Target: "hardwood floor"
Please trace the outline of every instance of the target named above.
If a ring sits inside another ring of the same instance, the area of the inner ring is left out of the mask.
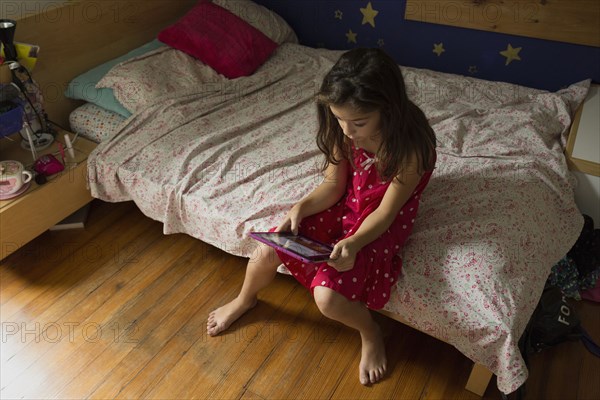
[[[358,334],[322,316],[306,291],[289,276],[278,275],[272,285],[260,294],[260,303],[220,337],[210,338],[204,333],[207,313],[232,298],[241,285],[247,260],[227,254],[186,235],[162,235],[162,225],[143,216],[132,203],[110,204],[94,201],[86,230],[47,232],[0,263],[0,283],[2,332],[0,398],[5,399],[161,398],[240,399],[478,399],[464,388],[472,363],[451,346],[376,313],[385,334],[390,373],[382,383],[366,388],[358,383],[360,343]],[[600,360],[589,354],[581,344],[573,341],[532,356],[526,399],[600,399]],[[590,335],[600,339],[600,304],[580,302],[575,305]],[[501,399],[493,379],[484,399]]]

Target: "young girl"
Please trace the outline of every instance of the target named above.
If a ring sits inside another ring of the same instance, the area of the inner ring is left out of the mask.
[[[234,300],[209,314],[206,333],[214,337],[257,303],[257,292],[269,284],[274,277],[278,266],[283,263],[297,280],[312,291],[317,306],[324,315],[359,331],[362,343],[359,379],[362,384],[376,383],[386,373],[385,347],[380,329],[371,316],[369,309],[381,309],[389,299],[391,289],[398,279],[402,265],[399,252],[410,233],[416,217],[420,197],[431,176],[436,160],[434,133],[422,111],[408,99],[400,69],[396,63],[380,49],[357,49],[345,52],[325,77],[317,97],[318,123],[317,145],[325,155],[323,183],[292,208],[276,230],[298,232],[323,242],[335,244],[328,263],[306,264],[261,243],[257,257],[250,260],[240,293]]]

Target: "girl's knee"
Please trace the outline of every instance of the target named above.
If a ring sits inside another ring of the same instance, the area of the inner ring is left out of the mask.
[[[252,264],[257,264],[265,266],[271,266],[276,269],[281,263],[281,262],[277,254],[273,248],[263,243],[260,243],[253,252],[248,263]]]
[[[327,287],[321,286],[316,286],[313,290],[313,295],[317,306],[323,315],[330,317],[334,316],[344,301],[348,301],[345,297],[331,289]]]

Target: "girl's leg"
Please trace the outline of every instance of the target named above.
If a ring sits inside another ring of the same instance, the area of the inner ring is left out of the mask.
[[[210,336],[214,336],[225,330],[236,320],[247,311],[255,306],[257,301],[256,295],[259,291],[267,286],[274,278],[277,272],[277,268],[281,263],[275,251],[270,247],[261,243],[255,252],[254,256],[248,261],[245,277],[241,290],[237,297],[227,304],[213,311],[209,315],[207,325],[207,332]]]
[[[365,385],[371,383],[375,383],[383,377],[386,371],[387,363],[383,338],[381,331],[378,325],[373,319],[368,309],[360,302],[352,302],[342,295],[329,288],[321,286],[316,286],[313,291],[316,303],[321,312],[327,317],[333,319],[359,331],[362,343],[361,358],[359,369],[359,377],[361,384]]]

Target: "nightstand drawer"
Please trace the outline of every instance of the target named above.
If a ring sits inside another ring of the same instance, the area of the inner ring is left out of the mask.
[[[35,183],[23,194],[13,199],[0,201],[0,259],[3,259],[30,241],[92,200],[91,194],[87,186],[87,157],[97,144],[80,137],[74,145],[75,159],[66,161],[65,169],[61,172],[50,177],[46,183],[40,186]],[[26,165],[31,165],[32,161],[31,154],[22,150],[18,141],[3,141],[0,154],[3,159],[16,159]],[[49,148],[37,155],[56,151],[56,143]],[[65,132],[61,130],[57,136],[57,140],[61,140]]]
[[[1,248],[0,259],[7,256],[86,204],[93,200],[87,187],[87,162],[83,161],[73,168],[65,171],[38,189],[14,201],[10,208],[10,212],[3,212],[0,223],[1,231]]]

